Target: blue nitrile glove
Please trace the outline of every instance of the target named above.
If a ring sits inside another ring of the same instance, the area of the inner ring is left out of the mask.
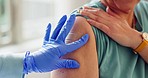
[[[27,52],[24,61],[24,73],[26,74],[32,72],[50,72],[50,71],[62,68],[77,68],[79,67],[79,63],[74,60],[70,59],[61,59],[60,57],[77,49],[84,45],[88,40],[88,34],[85,35],[80,39],[76,41],[71,43],[65,44],[65,39],[68,34],[70,31],[74,23],[75,19],[75,15],[71,15],[69,19],[67,21],[67,17],[65,14],[60,20],[55,30],[54,31],[52,36],[50,38],[50,34],[51,24],[49,24],[46,31],[46,36],[45,34],[43,45],[41,49],[31,54],[29,53],[31,52]]]

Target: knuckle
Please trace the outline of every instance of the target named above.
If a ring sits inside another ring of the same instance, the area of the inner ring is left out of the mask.
[[[90,17],[91,17],[91,14],[89,13],[86,14]]]
[[[96,16],[94,20],[99,21],[99,17]]]
[[[100,22],[100,18],[98,16],[96,19],[97,22]]]
[[[94,22],[93,23],[96,27],[97,25],[98,27],[97,22]]]

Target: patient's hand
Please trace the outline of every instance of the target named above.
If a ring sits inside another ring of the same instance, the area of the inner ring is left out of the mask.
[[[120,16],[109,8],[110,7],[107,7],[106,12],[100,9],[96,8],[89,7],[85,7],[84,10],[81,11],[81,14],[85,16],[88,16],[90,19],[87,20],[91,25],[96,27],[103,31],[105,33],[111,38],[121,45],[128,47],[130,47],[134,49],[136,49],[141,42],[142,41],[141,36],[141,32],[136,31],[138,30],[133,29],[133,25],[134,27],[135,25],[128,23],[127,19]],[[133,39],[130,38],[132,37]]]

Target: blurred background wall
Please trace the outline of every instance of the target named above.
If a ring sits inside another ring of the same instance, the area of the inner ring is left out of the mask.
[[[90,1],[91,0],[0,0],[0,53],[5,53],[9,52],[14,53],[22,53],[28,51],[28,50],[32,52],[39,49],[41,47],[43,39],[42,39],[45,33],[46,25],[47,27],[48,23],[52,23],[52,30],[55,28],[56,24],[61,17],[66,14],[69,15],[73,10]],[[39,74],[37,73],[33,73],[28,75],[27,74],[26,78],[50,78],[50,73]]]

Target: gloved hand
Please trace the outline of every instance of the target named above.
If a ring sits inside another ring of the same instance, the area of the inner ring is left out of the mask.
[[[86,34],[80,39],[76,41],[71,43],[65,44],[65,39],[68,34],[70,31],[74,23],[75,19],[75,15],[71,15],[69,19],[67,21],[67,17],[66,15],[62,17],[59,22],[51,37],[50,36],[51,24],[49,24],[46,31],[46,36],[45,34],[43,45],[41,49],[31,54],[29,53],[31,52],[27,52],[25,57],[24,60],[24,73],[26,74],[32,72],[50,72],[50,71],[62,68],[77,68],[79,67],[79,63],[77,61],[70,59],[61,59],[60,57],[77,49],[84,45],[87,41],[89,36]]]

